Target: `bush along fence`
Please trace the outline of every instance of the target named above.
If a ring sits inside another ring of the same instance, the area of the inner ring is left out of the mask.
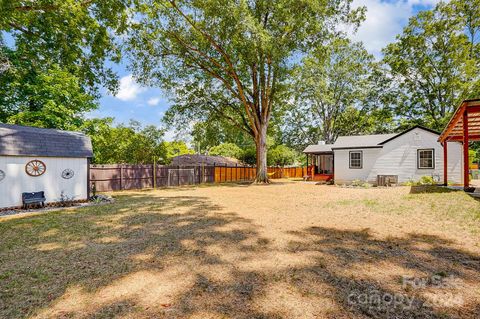
[[[206,183],[215,183],[245,181],[253,181],[256,175],[256,167],[246,166],[175,166],[153,165],[107,164],[109,165],[90,165],[89,172],[89,178],[90,184],[97,191],[111,191],[174,186],[190,185]],[[306,167],[290,167],[286,168],[278,167],[268,167],[268,173],[270,177],[274,179],[283,178],[301,178],[308,173]]]

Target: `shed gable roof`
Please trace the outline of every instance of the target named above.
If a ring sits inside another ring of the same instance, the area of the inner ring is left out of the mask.
[[[90,138],[84,134],[79,132],[65,131],[15,125],[5,124],[0,123],[0,155],[17,156],[34,156],[57,157],[65,157],[84,158],[93,156],[92,146]]]

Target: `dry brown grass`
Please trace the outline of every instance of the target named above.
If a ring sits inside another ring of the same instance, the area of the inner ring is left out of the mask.
[[[116,193],[117,202],[113,205],[83,208],[30,216],[19,216],[0,219],[0,318],[317,318],[480,318],[480,204],[462,192],[418,194],[409,194],[409,188],[375,189],[348,189],[277,180],[272,186],[232,185]],[[401,284],[404,276],[425,280],[424,285],[414,286]],[[388,301],[389,296],[397,297],[395,304]],[[379,302],[376,296],[387,299]]]

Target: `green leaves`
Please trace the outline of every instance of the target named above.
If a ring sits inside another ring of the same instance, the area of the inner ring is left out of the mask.
[[[209,155],[218,155],[231,158],[242,159],[243,157],[243,153],[242,149],[235,144],[231,143],[223,143],[213,147],[209,150]]]
[[[128,125],[123,125],[113,126],[113,118],[99,119],[87,120],[81,129],[91,137],[94,151],[94,162],[105,164],[121,163],[140,164],[151,164],[155,161],[160,164],[168,164],[174,156],[193,153],[184,142],[177,141],[171,142],[167,142],[163,140],[164,134],[164,130],[153,126],[142,126],[139,122],[131,120]]]
[[[281,166],[292,165],[293,165],[299,156],[299,154],[292,149],[284,145],[278,145],[268,151],[268,161],[269,165]]]
[[[367,100],[373,89],[371,76],[376,66],[371,55],[364,49],[361,43],[351,43],[348,39],[338,36],[317,47],[307,56],[303,60],[302,66],[297,70],[295,80],[295,103],[293,107],[297,108],[297,112],[291,112],[290,116],[295,116],[291,122],[287,122],[288,126],[287,131],[298,137],[297,144],[302,145],[306,142],[314,143],[318,140],[323,140],[330,143],[334,142],[340,133],[352,133],[368,129],[360,125],[362,116],[367,116],[367,112],[360,111],[365,108]],[[309,132],[303,135],[302,132]]]
[[[15,43],[8,45],[1,40],[0,50],[0,120],[22,124],[71,129],[79,127],[83,113],[97,107],[95,100],[99,97],[100,86],[115,92],[117,86],[116,74],[106,66],[106,61],[118,62],[121,56],[119,47],[115,38],[124,33],[128,24],[127,11],[131,0],[78,1],[74,0],[45,0],[29,1],[12,0],[0,2],[0,41],[6,33]]]
[[[285,0],[232,1],[216,0],[190,0],[168,1],[139,1],[136,14],[140,19],[130,36],[128,42],[134,73],[142,82],[160,86],[169,93],[174,103],[168,114],[168,119],[180,127],[193,120],[220,119],[253,138],[261,155],[266,153],[266,134],[271,118],[282,103],[281,96],[289,85],[291,72],[298,61],[298,56],[315,48],[335,33],[339,23],[358,25],[362,10],[350,10],[350,0],[301,0],[297,1]],[[267,180],[264,161],[258,164],[261,176],[257,179],[263,182]]]
[[[384,49],[384,63],[388,66],[392,79],[392,84],[396,91],[395,112],[404,122],[422,124],[440,130],[444,127],[454,109],[463,99],[478,96],[480,79],[479,74],[480,61],[478,57],[477,34],[480,29],[480,25],[477,14],[467,2],[462,0],[453,2],[449,4],[440,3],[433,10],[420,12],[417,16],[413,17],[396,42],[389,45]]]
[[[78,78],[74,77],[68,72],[62,69],[57,65],[52,65],[52,67],[43,73],[29,74],[21,74],[21,70],[14,72],[9,72],[1,78],[0,83],[2,88],[3,94],[0,98],[0,104],[9,106],[3,116],[3,120],[9,123],[41,127],[71,130],[78,129],[83,120],[82,113],[96,109],[97,104],[94,98],[83,89]]]

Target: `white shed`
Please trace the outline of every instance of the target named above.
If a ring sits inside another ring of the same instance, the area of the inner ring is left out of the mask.
[[[22,205],[22,193],[44,191],[47,203],[59,201],[63,195],[74,200],[84,200],[88,198],[88,192],[89,184],[88,179],[89,161],[93,154],[90,138],[84,135],[83,133],[4,124],[0,124],[0,208],[11,207],[17,207]]]

